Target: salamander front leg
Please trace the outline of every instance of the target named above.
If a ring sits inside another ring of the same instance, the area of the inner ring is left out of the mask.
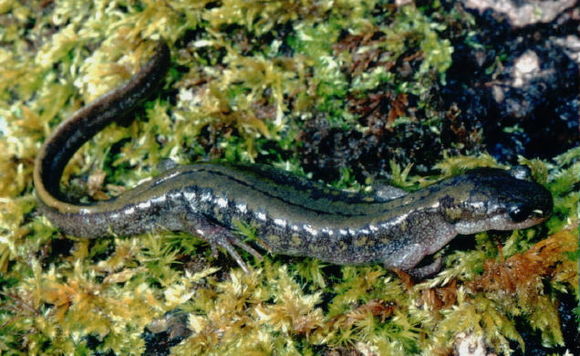
[[[440,271],[442,266],[442,258],[438,256],[434,261],[427,265],[420,267],[416,267],[407,271],[407,273],[416,279],[420,280],[434,275]]]
[[[417,279],[422,279],[435,274],[441,269],[442,263],[442,258],[437,258],[432,262],[430,264],[419,267],[416,266],[423,260],[423,258],[429,254],[429,249],[421,243],[407,245],[398,250],[396,253],[391,255],[383,262],[386,268],[390,269],[393,268],[399,269],[407,273]]]
[[[255,257],[262,260],[261,254],[253,248],[242,241],[230,230],[205,218],[197,216],[189,216],[181,221],[185,229],[184,230],[194,235],[199,236],[207,241],[211,247],[213,256],[217,258],[217,247],[223,247],[230,255],[247,274],[250,270],[235,249],[234,245],[241,248]]]

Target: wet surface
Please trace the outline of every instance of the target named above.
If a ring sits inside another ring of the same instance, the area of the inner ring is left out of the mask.
[[[424,174],[429,172],[433,164],[444,157],[442,153],[474,155],[487,151],[501,163],[515,164],[519,155],[529,158],[548,159],[580,144],[580,79],[578,66],[580,55],[580,8],[561,5],[561,13],[552,13],[551,22],[538,21],[520,26],[513,25],[508,14],[486,10],[462,8],[458,11],[473,15],[473,23],[447,20],[447,30],[441,35],[450,40],[453,46],[452,66],[446,71],[444,84],[434,85],[423,98],[399,94],[391,87],[382,88],[361,98],[350,97],[347,106],[363,129],[332,127],[320,116],[307,122],[302,129],[300,154],[303,166],[317,178],[329,181],[337,179],[342,168],[351,168],[359,182],[370,176],[388,176],[390,159],[402,166],[413,164],[414,173]],[[381,61],[381,55],[365,52],[365,57],[354,58],[355,65],[345,69],[355,71],[369,71],[378,66],[385,67],[398,78],[412,78],[411,74],[418,69],[417,61],[421,58],[411,52],[391,63]],[[356,53],[356,46],[367,46],[385,34],[378,32],[366,37],[345,36],[335,50]],[[421,101],[427,99],[430,108],[435,108],[439,122],[426,123],[427,116]],[[408,117],[407,123],[393,125],[394,119],[401,116]],[[452,2],[444,4],[449,9],[463,6]]]
[[[515,163],[518,154],[527,157],[548,159],[580,143],[580,132],[578,128],[580,108],[578,95],[580,86],[578,65],[557,40],[577,33],[580,23],[573,9],[562,14],[552,22],[547,24],[541,23],[515,28],[502,16],[488,10],[481,14],[475,11],[476,27],[481,30],[470,40],[476,42],[479,48],[472,48],[461,36],[454,44],[453,66],[447,72],[448,83],[441,89],[442,109],[458,114],[445,121],[443,133],[448,140],[464,144],[466,151],[480,151],[485,148],[498,160],[508,163]]]

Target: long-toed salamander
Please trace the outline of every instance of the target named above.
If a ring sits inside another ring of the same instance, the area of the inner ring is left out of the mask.
[[[110,234],[128,235],[163,229],[188,232],[203,238],[214,247],[223,247],[246,272],[247,267],[233,246],[237,246],[258,257],[258,252],[244,242],[234,232],[236,224],[243,223],[254,227],[259,242],[273,253],[314,257],[337,264],[383,263],[386,267],[412,271],[424,257],[439,250],[458,234],[471,234],[492,229],[505,230],[525,228],[545,220],[552,211],[552,197],[545,188],[512,172],[489,168],[476,169],[411,193],[389,190],[377,195],[343,192],[269,166],[204,163],[173,168],[111,200],[90,204],[77,204],[66,201],[60,190],[60,182],[64,168],[79,147],[110,123],[126,117],[160,85],[170,64],[170,52],[165,43],[159,43],[153,57],[129,82],[79,110],[60,125],[42,147],[35,162],[34,181],[40,209],[56,227],[70,235],[92,238]],[[424,275],[434,271],[433,265],[414,270],[416,275]]]

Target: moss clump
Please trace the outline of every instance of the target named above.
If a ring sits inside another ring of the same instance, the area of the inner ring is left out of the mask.
[[[550,162],[522,160],[555,195],[555,215],[542,227],[512,233],[504,242],[495,234],[478,234],[472,249],[443,251],[447,267],[436,277],[416,285],[404,274],[395,275],[379,266],[351,267],[330,266],[314,259],[266,256],[262,262],[245,255],[254,272],[245,275],[228,257],[213,258],[208,244],[193,236],[172,233],[88,240],[62,236],[37,212],[31,177],[36,151],[53,127],[75,110],[126,80],[150,55],[150,39],[165,38],[172,47],[172,66],[164,87],[127,126],[114,125],[82,148],[65,171],[66,191],[85,200],[106,199],[157,173],[157,166],[165,157],[184,163],[205,159],[267,163],[301,172],[295,140],[304,120],[323,115],[335,126],[364,132],[359,119],[371,103],[390,98],[386,131],[426,117],[419,125],[436,132],[439,122],[430,104],[428,89],[443,78],[452,49],[442,34],[447,24],[433,20],[439,8],[396,7],[381,1],[183,1],[83,2],[67,0],[31,4],[10,0],[0,3],[0,111],[2,155],[0,159],[0,351],[7,354],[140,353],[153,349],[148,335],[166,335],[167,347],[159,352],[229,354],[236,352],[304,354],[347,352],[394,354],[445,353],[462,330],[479,335],[497,352],[509,353],[510,348],[525,346],[515,319],[539,331],[544,344],[561,345],[563,341],[557,314],[557,292],[578,295],[576,263],[580,172],[580,150],[574,149]],[[404,161],[385,160],[394,183],[412,190],[470,167],[498,165],[490,156],[444,158],[437,166],[443,173],[419,178]],[[362,188],[353,169],[343,166],[336,186]],[[412,63],[405,76],[391,63]],[[418,114],[406,105],[414,99],[423,110]],[[397,95],[374,95],[385,87]]]

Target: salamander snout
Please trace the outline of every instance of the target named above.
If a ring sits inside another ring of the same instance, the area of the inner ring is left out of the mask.
[[[514,223],[521,223],[527,220],[532,219],[545,219],[551,214],[552,210],[552,205],[545,205],[541,207],[529,204],[517,204],[510,207],[508,213],[510,217]]]
[[[512,230],[526,228],[538,224],[545,220],[551,215],[553,208],[553,200],[549,191],[539,184],[529,180],[517,178],[502,170],[487,168],[472,171],[463,176],[458,178],[459,181],[463,180],[471,189],[467,199],[461,205],[462,214],[456,214],[457,218],[454,222],[455,230],[461,234],[470,234],[490,230]]]
[[[514,193],[518,193],[518,190],[522,190],[517,197],[512,196],[513,202],[507,202],[507,214],[514,224],[525,224],[528,226],[541,222],[551,215],[553,208],[553,200],[551,194],[543,187],[533,182],[524,181],[519,183],[526,185],[520,189],[516,188]],[[531,224],[526,224],[528,220]]]

